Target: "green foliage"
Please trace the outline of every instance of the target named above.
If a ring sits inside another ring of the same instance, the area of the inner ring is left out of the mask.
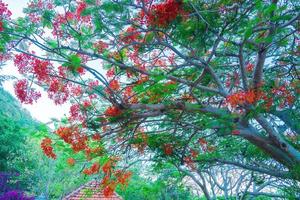
[[[16,153],[20,149],[24,148],[24,144],[27,136],[28,136],[35,130],[36,130],[39,124],[31,118],[30,114],[26,110],[22,109],[18,102],[7,92],[2,88],[0,88],[0,148],[0,171],[8,170],[7,164],[6,162],[10,156],[10,155]]]
[[[169,166],[165,171],[161,170],[159,175],[155,178],[145,177],[141,176],[141,171],[137,169],[134,170],[134,173],[126,189],[118,188],[117,191],[125,200],[136,200],[134,199],[143,200],[179,200],[183,199],[188,200],[200,200],[200,198],[195,197],[188,188],[186,188],[182,185],[180,183],[178,178],[180,178],[178,171],[175,170]]]

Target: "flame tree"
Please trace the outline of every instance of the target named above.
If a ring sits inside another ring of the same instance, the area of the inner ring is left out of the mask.
[[[285,179],[300,180],[299,111],[299,64],[297,60],[299,53],[299,2],[284,0],[255,1],[249,0],[214,1],[196,0],[168,0],[164,1],[148,0],[32,0],[24,10],[25,16],[17,19],[11,19],[11,13],[4,3],[0,2],[0,18],[1,62],[12,60],[24,78],[15,82],[15,92],[21,102],[31,104],[37,101],[41,95],[39,88],[43,88],[49,97],[58,105],[71,102],[69,117],[61,122],[61,126],[41,142],[41,147],[49,158],[55,159],[57,144],[63,144],[65,151],[71,152],[75,155],[81,153],[85,155],[85,160],[80,162],[72,157],[66,161],[71,165],[84,162],[82,173],[89,175],[103,173],[102,185],[105,193],[109,195],[118,184],[126,184],[131,173],[117,168],[120,159],[126,163],[149,160],[156,162],[168,162],[183,170],[193,170],[214,165],[232,165],[259,173]]]

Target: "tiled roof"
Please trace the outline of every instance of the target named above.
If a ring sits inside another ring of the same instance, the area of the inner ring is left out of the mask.
[[[92,182],[89,182],[84,185],[83,185],[71,193],[63,198],[63,200],[121,200],[123,199],[116,194],[116,193],[114,194],[110,197],[105,197],[101,191],[99,182],[95,181],[90,181]]]

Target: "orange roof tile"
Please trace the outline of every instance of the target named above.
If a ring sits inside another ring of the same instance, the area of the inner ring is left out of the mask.
[[[69,194],[62,199],[65,200],[122,200],[122,198],[115,193],[110,197],[105,197],[101,191],[99,182],[95,181],[91,181],[83,185]]]

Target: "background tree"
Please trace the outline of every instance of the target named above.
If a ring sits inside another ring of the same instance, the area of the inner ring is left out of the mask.
[[[0,136],[0,171],[8,171],[7,161],[12,154],[16,154],[19,149],[23,149],[25,146],[24,144],[26,139],[30,134],[32,132],[36,130],[39,125],[36,121],[32,119],[32,118],[28,112],[21,108],[21,106],[9,93],[5,91],[0,87]]]
[[[84,174],[98,174],[102,165],[103,189],[108,196],[120,184],[126,184],[131,173],[115,169],[120,159],[128,163],[139,157],[145,159],[153,156],[156,161],[162,160],[173,164],[179,168],[183,165],[191,170],[214,164],[227,164],[279,178],[299,180],[300,158],[299,141],[299,70],[296,66],[299,53],[298,13],[299,1],[274,0],[266,1],[203,1],[199,0],[187,1],[118,0],[54,1],[30,1],[28,8],[24,10],[26,17],[10,20],[10,14],[5,5],[1,3],[1,38],[3,55],[11,58],[25,78],[15,83],[15,92],[22,103],[34,103],[41,95],[35,86],[39,85],[47,91],[49,96],[57,105],[71,101],[70,115],[52,135],[42,141],[42,148],[47,156],[56,159],[55,148],[56,141],[63,140],[75,153],[84,152],[86,156]],[[111,157],[102,157],[108,153]]]

